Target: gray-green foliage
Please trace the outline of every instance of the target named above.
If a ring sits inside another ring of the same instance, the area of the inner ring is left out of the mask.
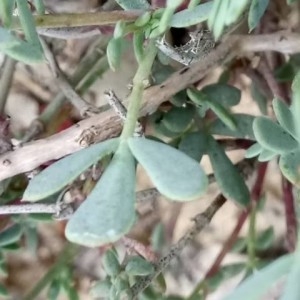
[[[278,123],[266,117],[256,117],[253,123],[253,129],[255,138],[258,143],[249,148],[246,153],[246,157],[252,157],[259,155],[258,159],[261,161],[267,161],[279,155],[279,166],[284,176],[295,185],[299,186],[299,169],[300,163],[299,156],[300,146],[299,148],[298,127],[298,117],[295,111],[297,110],[299,89],[297,85],[297,76],[293,83],[293,101],[291,107],[288,107],[282,100],[275,98],[273,101],[273,107]]]
[[[170,101],[173,105],[169,110],[156,112],[152,117],[153,127],[162,135],[169,138],[171,145],[140,137],[114,139],[95,145],[62,159],[44,170],[30,182],[22,198],[29,201],[37,201],[54,194],[73,182],[80,174],[99,161],[108,155],[112,156],[102,176],[93,189],[71,218],[66,227],[66,237],[72,242],[91,247],[95,247],[114,242],[129,232],[136,220],[135,205],[136,164],[140,163],[159,192],[171,200],[180,201],[195,200],[207,191],[208,180],[199,163],[203,155],[208,154],[213,168],[216,180],[224,196],[245,207],[249,204],[250,195],[244,180],[212,134],[253,140],[257,142],[246,152],[246,157],[258,156],[258,161],[267,161],[279,155],[279,163],[282,173],[293,183],[299,186],[299,171],[300,163],[299,136],[299,77],[299,73],[293,84],[293,105],[289,107],[277,98],[272,103],[278,123],[266,117],[255,117],[244,114],[234,114],[229,110],[240,102],[241,94],[240,90],[224,82],[205,86],[200,91],[192,88],[174,95]],[[166,8],[151,12],[148,0],[116,0],[124,10],[140,9],[145,11],[135,22],[127,24],[120,22],[116,24],[114,34],[107,48],[107,56],[111,69],[116,70],[120,64],[126,35],[132,32],[134,51],[137,62],[141,65],[146,56],[144,45],[149,39],[164,35],[169,27],[185,28],[208,20],[208,25],[217,40],[225,30],[239,20],[249,7],[248,23],[250,31],[257,26],[268,6],[269,1],[245,0],[215,0],[200,4],[200,1],[191,1],[189,8],[178,12],[176,10],[183,1],[167,1]],[[2,52],[26,63],[39,62],[43,60],[43,54],[32,16],[25,1],[16,0],[20,16],[20,22],[26,38],[21,40],[10,28],[15,1],[2,0],[0,4],[0,13],[4,28],[0,26],[0,48]],[[108,250],[103,258],[103,264],[107,277],[102,281],[95,284],[91,292],[93,296],[104,296],[110,299],[118,299],[128,292],[132,277],[147,276],[154,271],[153,265],[139,256],[130,257],[124,266],[114,251]],[[246,279],[229,299],[255,299],[259,297],[284,274],[291,270],[284,296],[286,300],[299,295],[295,291],[299,273],[299,259],[291,255],[281,258]],[[0,246],[10,246],[19,240],[24,231],[35,246],[35,227],[30,232],[31,224],[17,223],[0,233]],[[214,289],[225,279],[239,273],[245,268],[244,264],[224,266],[218,275],[208,282],[209,288]],[[258,236],[256,242],[256,250],[263,250],[268,248],[275,237],[271,227]],[[170,67],[163,66],[154,77],[160,83],[169,77],[174,70]],[[63,286],[53,279],[48,293],[49,299],[55,299]],[[161,250],[162,226],[157,235],[156,247]],[[258,94],[261,110],[266,113],[265,99]],[[35,1],[39,14],[44,12],[43,2]],[[74,295],[74,290],[69,281],[69,295]],[[212,111],[214,116],[208,121],[204,118]],[[0,293],[5,294],[5,289],[0,286]],[[292,269],[292,262],[298,262]],[[296,72],[291,63],[289,67]]]
[[[135,164],[134,159],[130,152],[127,145],[122,145],[115,154],[111,162],[98,182],[86,201],[82,204],[69,221],[66,228],[66,237],[72,242],[91,247],[95,247],[112,242],[116,241],[129,231],[135,220],[135,212],[134,208],[135,196]]]
[[[38,63],[44,60],[43,52],[35,26],[33,18],[26,1],[21,0],[11,1],[9,2],[5,0],[0,4],[0,15],[3,20],[6,27],[9,27],[11,22],[13,9],[16,2],[17,6],[20,22],[25,35],[25,41],[16,36],[14,32],[7,28],[0,27],[0,51],[9,56],[17,60],[19,60],[25,63]]]
[[[259,300],[269,290],[270,286],[276,283],[286,275],[289,271],[294,261],[294,255],[287,255],[278,259],[263,269],[256,272],[248,278],[243,282],[231,293],[224,300],[241,300],[239,299],[248,300]]]

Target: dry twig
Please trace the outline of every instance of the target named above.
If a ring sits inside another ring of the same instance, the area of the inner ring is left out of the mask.
[[[159,105],[166,101],[173,95],[190,85],[200,80],[213,68],[220,65],[226,60],[254,51],[276,51],[290,54],[300,52],[300,34],[293,33],[277,32],[278,33],[254,36],[244,36],[234,35],[229,37],[214,50],[206,56],[205,60],[197,62],[189,67],[185,67],[172,75],[165,81],[161,84],[148,88],[144,93],[144,104],[139,115],[143,116],[153,113],[157,109]],[[87,137],[87,131],[93,130],[94,134],[92,142],[99,142],[120,134],[121,126],[119,118],[115,116],[113,112],[106,112],[101,114],[101,119],[98,115],[82,121],[70,128],[46,139],[42,139],[28,144],[23,147],[5,154],[0,157],[0,163],[2,166],[0,170],[0,180],[22,173],[30,171],[42,164],[50,160],[57,159],[74,152],[82,149],[83,142]]]

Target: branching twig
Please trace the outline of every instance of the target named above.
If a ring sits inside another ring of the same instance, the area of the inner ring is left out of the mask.
[[[85,92],[87,88],[95,81],[90,78],[94,74],[96,69],[99,75],[99,70],[106,70],[106,65],[108,68],[108,62],[103,50],[107,45],[108,39],[104,37],[99,38],[91,46],[87,52],[87,53],[79,63],[75,71],[69,80],[73,87],[77,91],[81,94]],[[54,98],[47,106],[45,109],[37,119],[35,119],[27,130],[22,140],[23,144],[33,139],[41,133],[46,127],[48,123],[52,121],[53,117],[62,107],[65,102],[65,98],[64,94],[60,91]]]
[[[165,81],[162,84],[146,89],[143,95],[144,104],[140,112],[141,117],[156,111],[159,105],[181,90],[204,77],[211,69],[221,64],[227,58],[233,58],[234,56],[253,51],[277,51],[285,53],[293,53],[300,52],[300,34],[290,33],[274,33],[274,34],[245,37],[243,36],[231,36],[222,44],[206,56],[206,60],[195,63],[189,67],[185,67],[172,75]],[[10,177],[17,174],[29,171],[50,160],[60,158],[66,155],[81,149],[79,141],[84,134],[83,130],[88,130],[93,127],[98,130],[98,136],[94,138],[97,142],[119,135],[121,128],[119,118],[115,116],[113,112],[106,112],[101,114],[101,119],[97,116],[85,120],[78,123],[72,127],[49,138],[37,141],[15,151],[6,154],[0,157],[0,180]]]
[[[35,23],[37,28],[50,28],[73,27],[81,26],[102,25],[111,25],[115,24],[119,21],[123,21],[127,22],[134,21],[146,11],[126,11],[118,10],[116,11],[110,11],[108,12],[104,11],[88,13],[82,13],[78,14],[72,13],[57,14],[39,15],[34,15]],[[12,29],[21,29],[19,17],[14,17],[12,21]]]
[[[3,67],[3,69],[0,82],[0,113],[3,113],[7,98],[11,86],[13,75],[15,70],[16,60],[13,59],[7,56],[6,56]]]
[[[33,214],[38,213],[52,214],[54,218],[60,220],[65,219],[70,217],[74,211],[71,205],[72,204],[61,203],[63,204],[47,204],[43,203],[45,204],[24,204],[10,205],[6,205],[0,206],[0,215],[25,214]]]
[[[250,210],[246,210],[241,213],[239,217],[238,221],[231,234],[224,244],[222,249],[218,256],[216,258],[214,262],[206,274],[205,279],[209,278],[213,276],[218,272],[220,265],[224,258],[227,253],[229,252],[237,238],[240,231],[248,216]],[[267,163],[261,163],[258,167],[258,169],[256,181],[252,189],[251,194],[251,199],[253,202],[257,202],[260,198],[261,193],[262,191],[262,187],[265,174],[266,173]]]
[[[293,191],[293,185],[289,182],[288,182],[286,178],[282,178],[283,199],[285,208],[286,230],[286,237],[287,247],[288,251],[292,252],[295,250],[297,241],[297,220]]]
[[[55,78],[57,78],[56,82],[66,97],[74,107],[78,108],[77,109],[83,117],[95,115],[99,111],[95,107],[88,103],[76,92],[72,86],[68,81],[63,73],[60,69],[54,55],[53,54],[46,43],[42,40],[41,40],[45,55],[48,61],[51,70]]]
[[[151,284],[151,283],[170,263],[172,259],[180,255],[183,249],[209,224],[214,215],[221,207],[226,201],[223,195],[219,195],[213,202],[204,212],[197,215],[193,219],[195,223],[193,227],[182,237],[180,239],[177,243],[172,246],[167,254],[161,258],[159,260],[155,266],[155,272],[149,276],[139,279],[134,285],[131,290],[133,297],[135,297]]]

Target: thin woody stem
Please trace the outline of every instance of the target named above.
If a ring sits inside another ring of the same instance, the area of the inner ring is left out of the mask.
[[[143,277],[137,281],[131,289],[132,296],[135,297],[150,285],[153,280],[170,264],[171,260],[180,255],[183,249],[209,224],[215,214],[222,206],[226,201],[226,199],[221,193],[213,202],[204,212],[197,215],[193,218],[194,222],[195,222],[192,228],[186,232],[186,233],[177,243],[172,246],[167,254],[161,258],[159,260],[155,266],[155,272],[147,277]]]
[[[100,25],[113,25],[120,21],[131,22],[135,21],[141,15],[146,12],[144,11],[135,10],[131,11],[123,11],[120,10],[116,11],[106,11],[86,13],[74,14],[76,13],[53,14],[43,15],[34,15],[35,24],[37,28],[50,28],[73,27],[83,26]],[[12,21],[12,29],[21,29],[20,21],[18,17],[14,17]]]

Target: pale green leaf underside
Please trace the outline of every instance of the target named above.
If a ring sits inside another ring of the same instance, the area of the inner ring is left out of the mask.
[[[150,8],[150,6],[147,0],[116,0],[117,3],[125,10],[129,10],[138,9],[145,10]]]
[[[260,154],[263,150],[263,149],[259,143],[257,143],[253,144],[251,147],[250,146],[247,150],[245,154],[245,158],[252,158]]]
[[[30,63],[28,64],[42,62],[44,58],[43,53],[38,45],[34,45],[20,39],[13,35],[10,31],[0,27],[0,51],[9,56],[17,60],[19,60],[25,63]]]
[[[15,36],[8,30],[4,28],[0,27],[0,50],[2,51],[6,49],[12,48],[14,46],[18,45],[19,41],[19,39]]]
[[[269,290],[271,286],[284,276],[284,275],[288,273],[294,261],[294,255],[286,255],[278,259],[263,269],[256,272],[245,280],[241,285],[237,287],[233,293],[229,294],[224,300],[258,300]]]
[[[288,106],[282,101],[284,100],[280,100],[276,98],[273,101],[273,108],[277,119],[280,125],[294,137],[296,137],[296,135],[294,123],[294,118],[292,113]]]
[[[74,180],[94,163],[106,155],[114,152],[118,145],[119,140],[116,138],[92,146],[86,149],[84,149],[66,157],[54,163],[32,179],[29,184],[22,198],[27,201],[36,201],[47,197],[61,190],[65,186]]]
[[[150,178],[161,194],[162,194],[170,199],[178,201],[187,201],[196,199],[206,191],[208,183],[206,175],[198,163],[183,153],[165,144],[143,138],[130,138],[128,142],[130,148],[133,154],[146,171]]]
[[[68,223],[65,232],[67,239],[72,242],[89,247],[96,247],[116,241],[130,230],[135,220],[135,212],[134,208],[135,200],[135,161],[126,144],[120,146],[108,167],[91,193],[88,197],[78,209]]]
[[[277,156],[277,153],[269,150],[267,149],[262,149],[262,150],[258,157],[258,161],[263,162],[268,161],[272,159],[276,156]]]
[[[299,283],[300,273],[300,256],[299,249],[300,248],[296,249],[294,263],[288,275],[286,280],[284,289],[282,294],[280,300],[299,300],[300,298],[300,287]]]
[[[171,27],[180,28],[191,26],[202,22],[207,20],[207,19],[212,8],[213,2],[214,1],[209,1],[209,2],[201,4],[192,9],[186,9],[179,12],[173,15],[170,25]]]
[[[281,170],[283,174],[287,179],[298,187],[300,187],[300,150],[296,151],[281,155],[279,162],[279,165]]]
[[[293,151],[299,146],[296,140],[282,127],[268,118],[264,117],[257,117],[253,123],[253,129],[255,136],[257,140],[263,147],[267,149],[281,154]]]
[[[268,6],[269,2],[269,0],[252,0],[249,12],[248,21],[249,30],[251,31],[258,25]]]

